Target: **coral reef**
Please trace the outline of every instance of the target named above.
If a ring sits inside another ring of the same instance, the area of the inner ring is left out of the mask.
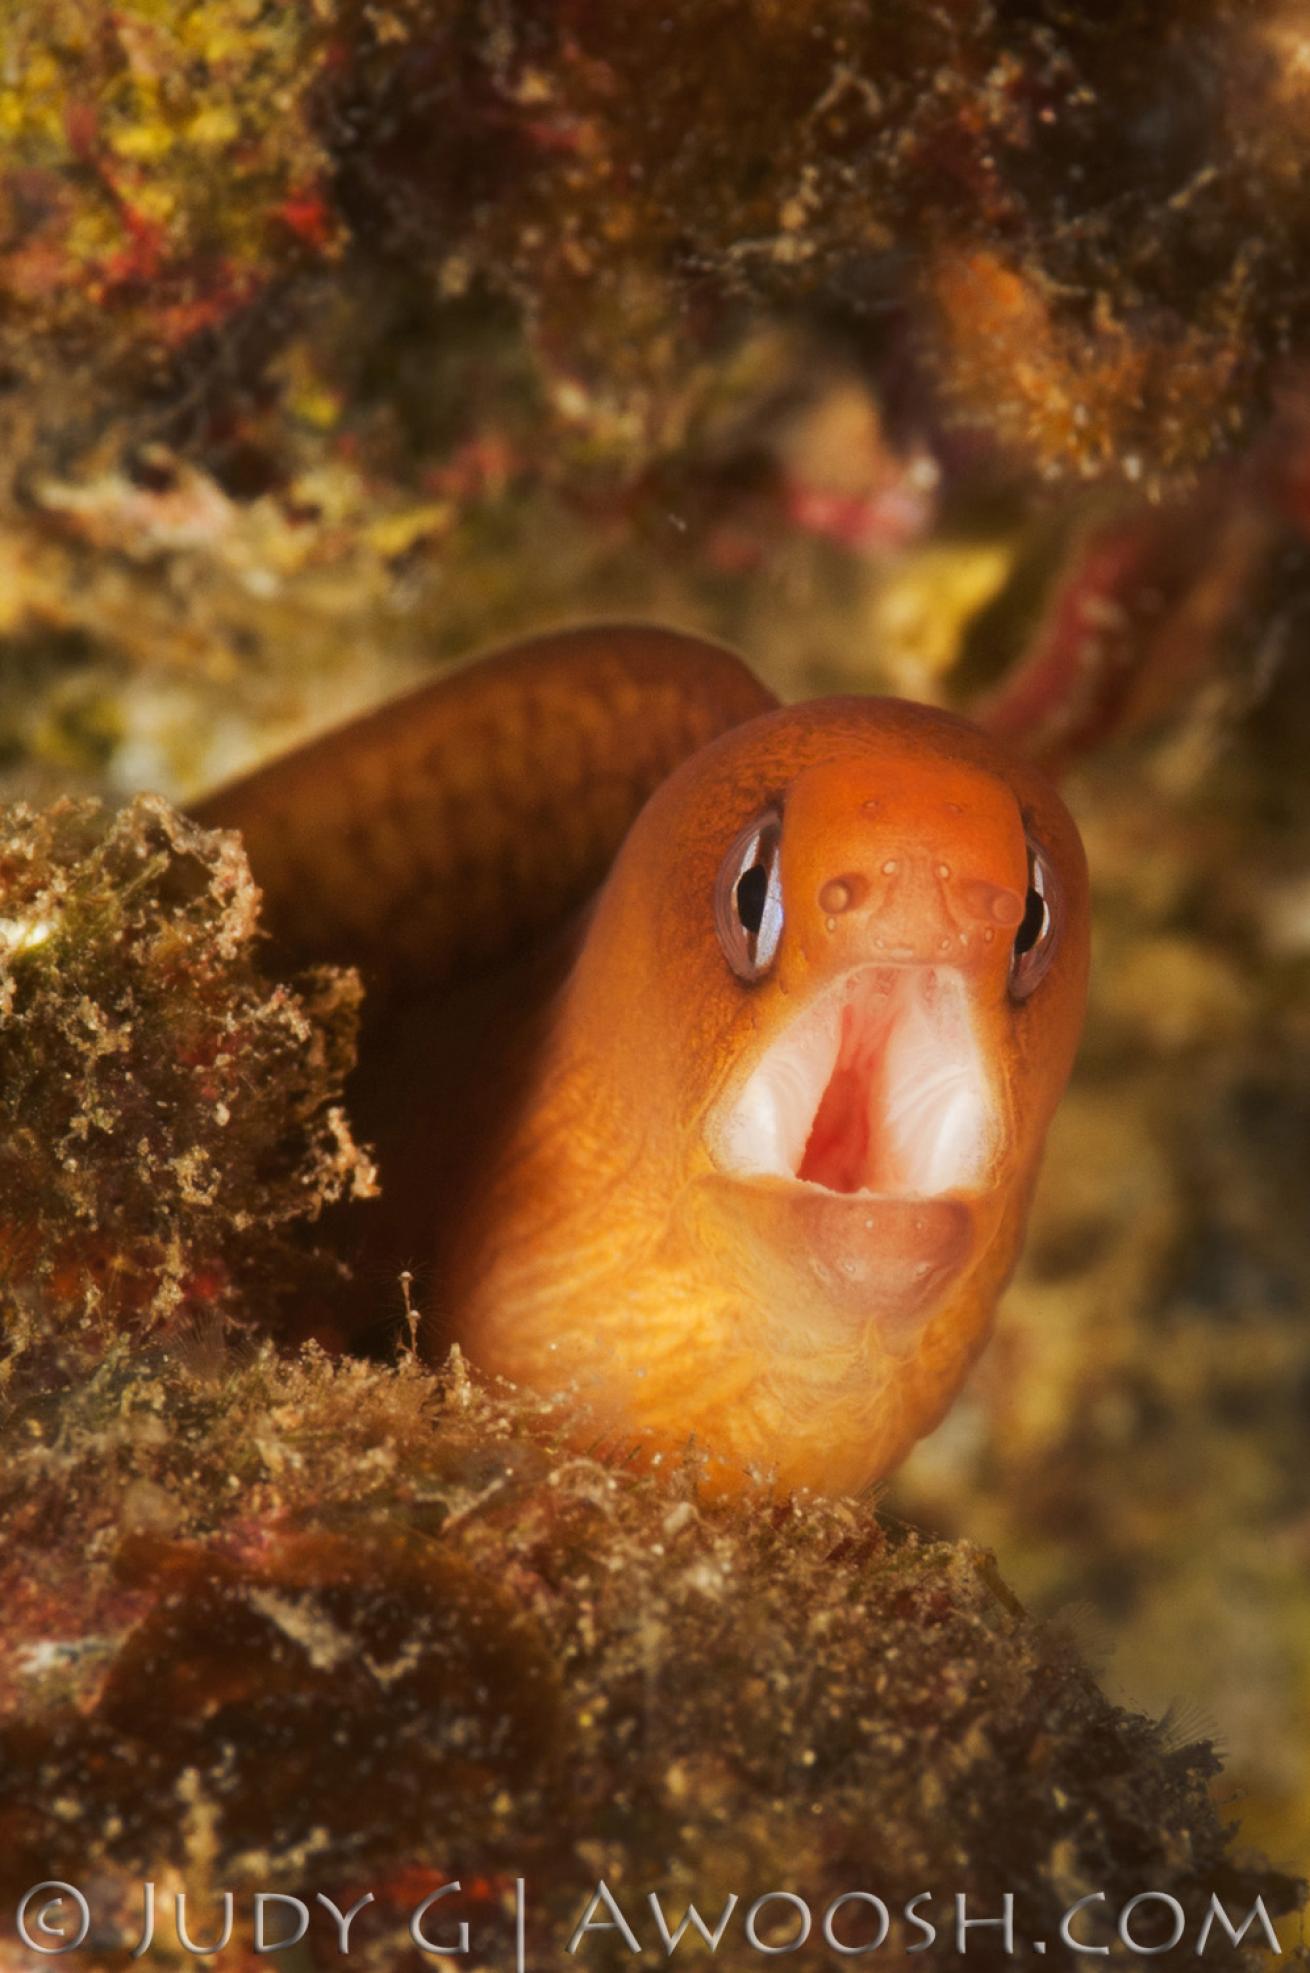
[[[1187,1910],[1189,1955],[1212,1894],[1239,1917],[1259,1893],[1276,1913],[1292,1890],[1266,1871],[1235,1866],[1205,1791],[1213,1757],[1109,1706],[1064,1641],[1027,1623],[979,1550],[892,1537],[867,1503],[699,1504],[694,1469],[646,1478],[571,1451],[549,1406],[483,1392],[457,1362],[437,1377],[406,1353],[392,1369],[307,1356],[188,1366],[155,1351],[104,1369],[63,1403],[56,1426],[12,1435],[2,1493],[6,1627],[0,1722],[0,1870],[7,1893],[48,1877],[93,1887],[99,1965],[124,1964],[141,1927],[141,1879],[186,1891],[194,1937],[215,1936],[220,1889],[236,1892],[242,1919],[223,1965],[244,1966],[251,1891],[376,1897],[354,1936],[375,1969],[416,1965],[404,1921],[425,1893],[459,1878],[479,1964],[513,1963],[508,1903],[516,1875],[532,1889],[532,1965],[572,1965],[564,1944],[599,1878],[612,1886],[656,1955],[649,1891],[677,1918],[691,1900],[712,1920],[726,1898],[788,1889],[816,1910],[850,1889],[872,1890],[896,1912],[919,1891],[941,1887],[931,1917],[949,1928],[955,1891],[989,1917],[1013,1891],[1022,1934],[1043,1937],[1075,1900],[1102,1890],[1115,1908],[1146,1883]],[[628,1963],[626,1948],[601,1934],[582,1952],[594,1965]],[[1000,1938],[981,1932],[969,1948],[983,1966],[1008,1964]],[[336,1945],[318,1909],[313,1964],[332,1963]],[[756,1959],[735,1930],[721,1957],[735,1967]]]
[[[1028,629],[1051,582],[1083,583],[1087,531],[1132,539],[1131,569],[1099,564],[1093,591],[1175,594],[1213,558],[1269,621],[1268,565],[1289,535],[1302,540],[1308,208],[1297,163],[1306,110],[1304,28],[1294,7],[1254,11],[1226,0],[953,7],[759,4],[465,9],[430,0],[261,7],[244,0],[64,0],[12,10],[0,107],[0,427],[9,491],[0,502],[0,631],[13,655],[0,712],[0,743],[42,795],[69,784],[186,793],[479,641],[578,611],[669,615],[746,643],[780,680],[845,675],[939,695],[975,630],[997,675],[1024,649],[986,636],[989,604]],[[1159,700],[1134,679],[1177,669],[1129,600],[1105,704]],[[1226,613],[1212,602],[1185,674],[1203,676]],[[939,613],[943,539],[956,550],[953,606]]]
[[[1091,14],[1064,4],[878,8],[834,0],[791,11],[749,0],[709,9],[695,3],[469,10],[434,0],[264,8],[247,0],[184,0],[114,7],[65,0],[52,10],[20,5],[10,31],[2,126],[8,142],[5,284],[16,318],[85,340],[106,304],[120,311],[133,348],[171,354],[338,248],[380,265],[417,264],[436,299],[488,287],[521,306],[560,394],[570,370],[592,433],[631,464],[637,423],[656,448],[686,381],[689,343],[712,348],[735,304],[815,303],[849,324],[873,361],[905,333],[962,417],[1046,473],[1170,474],[1228,449],[1267,414],[1288,347],[1306,328],[1305,250],[1310,213],[1296,158],[1306,105],[1302,23],[1294,6],[1255,13],[1229,0],[1118,1]],[[245,356],[258,376],[268,338],[256,328]]]
[[[973,1396],[897,1481],[898,1512],[993,1547],[1033,1608],[1090,1603],[1117,1643],[1112,1679],[1140,1707],[1198,1706],[1228,1751],[1227,1807],[1281,1861],[1310,1855],[1306,1746],[1306,1114],[1305,598],[1307,594],[1310,30],[1292,0],[1002,0],[979,6],[848,0],[450,5],[447,0],[8,0],[0,76],[0,782],[11,808],[0,825],[0,1309],[5,1329],[4,1850],[17,1866],[99,1859],[108,1963],[134,1870],[203,1895],[231,1872],[374,1877],[388,1914],[462,1867],[499,1939],[506,1871],[540,1867],[577,1895],[615,1860],[629,1883],[779,1882],[1030,1886],[1041,1901],[1081,1885],[1251,1889],[1222,1857],[1201,1754],[1107,1705],[1065,1650],[1009,1606],[975,1549],[893,1539],[865,1505],[728,1514],[554,1447],[551,1415],[418,1370],[250,1356],[251,1338],[338,1289],[317,1212],[372,1182],[340,1109],[357,991],[345,977],[265,978],[241,854],[146,800],[117,820],[57,796],[190,795],[482,642],[568,616],[652,615],[736,640],[782,692],[888,689],[975,709],[1070,779],[1098,878],[1098,960],[1087,1054],[1053,1141],[1030,1252]],[[339,1717],[354,1781],[326,1763],[323,1722]]]
[[[693,296],[703,319],[733,301],[823,301],[876,362],[899,328],[943,385],[955,416],[1045,474],[1167,475],[1225,451],[1266,412],[1287,345],[1305,331],[1307,208],[1294,163],[1305,80],[1288,58],[1304,29],[1294,9],[1263,19],[1221,0],[1164,7],[1128,0],[1090,12],[1063,4],[870,8],[840,0],[792,11],[744,0],[722,7],[579,6],[550,13],[501,8],[490,31],[470,34],[465,16],[411,0],[364,19],[341,82],[361,137],[342,154],[341,198],[353,218],[368,213],[430,251],[439,239],[446,287],[480,277],[525,296],[539,336],[622,400],[633,381],[681,376],[687,359],[670,325]]]
[[[0,83],[0,273],[6,356],[26,373],[44,338],[118,385],[156,391],[167,379],[171,359],[249,310],[306,255],[328,249],[335,229],[319,188],[327,159],[311,128],[312,84],[325,59],[323,28],[312,8],[271,8],[246,0],[191,0],[110,8],[77,0],[34,5],[18,0],[5,17],[5,68]]]
[[[238,1320],[252,1281],[273,1277],[269,1315],[297,1273],[284,1231],[342,1196],[368,1196],[372,1166],[352,1140],[339,1096],[352,1056],[360,989],[353,976],[324,969],[291,987],[261,978],[255,948],[258,899],[237,838],[202,832],[153,797],[142,797],[112,819],[91,803],[64,802],[40,814],[18,807],[0,816],[0,1123],[1,1319],[9,1396],[78,1375],[118,1343]]]

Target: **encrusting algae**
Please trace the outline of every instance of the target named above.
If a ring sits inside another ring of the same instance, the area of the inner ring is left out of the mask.
[[[1299,169],[1308,73],[1295,10],[1196,0],[941,9],[822,0],[797,12],[757,4],[466,9],[431,0],[259,7],[247,0],[15,1],[0,84],[0,626],[17,655],[0,700],[0,742],[53,769],[191,793],[311,724],[420,676],[435,659],[568,615],[643,611],[728,635],[780,682],[859,660],[910,692],[936,686],[960,645],[951,633],[928,678],[897,670],[898,628],[925,584],[942,598],[941,545],[978,555],[1021,609],[1039,577],[1084,576],[1084,513],[1136,543],[1134,589],[1173,593],[1182,543],[1202,569],[1229,553],[1233,505],[1263,518],[1228,586],[1259,585],[1285,534],[1304,540],[1304,371],[1297,356],[1310,316],[1310,214]],[[1023,643],[983,640],[992,682]],[[1119,594],[1101,556],[1094,588]]]
[[[113,349],[117,374],[152,390],[185,347],[220,330],[244,324],[229,385],[259,379],[284,310],[295,317],[339,256],[353,254],[388,288],[415,266],[434,301],[494,289],[524,311],[560,397],[627,453],[635,420],[652,440],[684,389],[689,342],[712,350],[743,305],[821,304],[880,355],[896,342],[945,385],[958,417],[1048,473],[1168,478],[1226,454],[1269,416],[1285,350],[1307,324],[1305,258],[1310,212],[1296,158],[1308,99],[1298,11],[1213,0],[1124,0],[1090,11],[1057,5],[945,8],[823,0],[809,6],[585,4],[568,10],[459,8],[447,0],[331,1],[275,9],[237,0],[17,3],[7,23],[0,131],[5,150],[0,261],[12,324],[54,331],[75,350]]]
[[[672,1916],[783,1888],[820,1910],[845,1891],[872,1890],[895,1911],[925,1887],[949,1887],[932,1915],[948,1928],[957,1890],[990,1916],[1012,1890],[1024,1924],[1043,1937],[1077,1899],[1103,1889],[1116,1907],[1146,1883],[1189,1910],[1189,1954],[1213,1893],[1238,1917],[1260,1893],[1275,1914],[1291,1887],[1231,1860],[1205,1789],[1213,1757],[1109,1706],[1066,1643],[1023,1618],[980,1551],[891,1534],[866,1502],[750,1502],[728,1509],[698,1505],[695,1462],[642,1478],[568,1449],[558,1408],[480,1389],[458,1363],[434,1376],[407,1354],[391,1369],[322,1358],[197,1361],[159,1350],[107,1364],[52,1415],[34,1412],[12,1436],[4,1490],[6,1645],[0,1749],[0,1871],[6,1896],[46,1876],[99,1886],[103,1966],[118,1965],[140,1932],[140,1879],[186,1890],[194,1927],[216,1936],[220,1888],[236,1892],[244,1931],[253,1889],[376,1897],[354,1935],[375,1968],[410,1968],[406,1916],[431,1889],[459,1878],[480,1964],[510,1963],[513,1878],[530,1884],[533,1965],[573,1965],[564,1942],[601,1877],[625,1900],[653,1960],[661,1956],[646,1898],[655,1890]],[[974,1934],[970,1951],[984,1967],[1008,1963],[994,1935]],[[582,1950],[582,1963],[623,1964],[603,1935]],[[332,1964],[333,1937],[317,1911],[315,1964]],[[737,1931],[720,1957],[730,1967],[756,1963]],[[248,1964],[237,1942],[219,1964]]]
[[[239,1323],[252,1282],[276,1300],[297,1274],[287,1230],[341,1197],[367,1197],[373,1186],[372,1164],[353,1142],[340,1098],[353,1050],[360,991],[352,975],[324,969],[283,985],[261,974],[255,938],[259,901],[237,839],[197,829],[158,799],[143,796],[113,818],[91,802],[64,802],[40,813],[19,806],[0,814],[0,1022],[0,1242],[7,1377],[75,1377],[109,1350],[147,1337]]]

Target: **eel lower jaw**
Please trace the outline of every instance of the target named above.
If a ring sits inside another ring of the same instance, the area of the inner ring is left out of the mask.
[[[1002,1146],[999,1104],[972,1022],[964,976],[948,966],[866,964],[844,974],[819,993],[780,1033],[711,1119],[708,1140],[718,1193],[749,1226],[762,1261],[804,1282],[842,1326],[871,1324],[881,1345],[895,1355],[906,1353],[979,1251]]]

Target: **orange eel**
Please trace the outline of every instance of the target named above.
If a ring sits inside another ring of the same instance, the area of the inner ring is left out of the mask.
[[[1045,1134],[1070,1070],[1083,1017],[1088,959],[1088,879],[1078,833],[1060,798],[1034,768],[959,716],[884,697],[842,697],[782,707],[727,650],[665,629],[595,626],[543,636],[484,659],[321,738],[210,799],[199,819],[241,831],[283,957],[358,964],[374,1007],[358,1074],[364,1125],[380,1143],[389,1251],[364,1267],[417,1269],[432,1354],[456,1338],[476,1365],[545,1392],[577,1390],[588,1432],[673,1451],[694,1440],[718,1475],[771,1474],[775,1484],[844,1492],[887,1472],[944,1416],[984,1341],[1019,1251]]]

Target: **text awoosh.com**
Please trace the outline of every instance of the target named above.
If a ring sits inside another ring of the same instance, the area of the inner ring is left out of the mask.
[[[619,1944],[638,1961],[661,1964],[686,1946],[685,1958],[714,1952],[729,1939],[768,1960],[806,1951],[843,1958],[935,1950],[939,1956],[967,1957],[971,1947],[1024,1955],[1052,1950],[1104,1959],[1114,1947],[1149,1958],[1182,1946],[1198,1957],[1243,1943],[1277,1954],[1282,1950],[1265,1904],[1259,1896],[1245,1911],[1229,1911],[1217,1894],[1193,1911],[1168,1893],[1144,1890],[1116,1904],[1102,1891],[1089,1892],[1043,1920],[1019,1912],[1015,1893],[1005,1893],[985,1910],[965,1893],[923,1892],[896,1906],[867,1889],[850,1890],[821,1905],[789,1889],[719,1894],[702,1906],[681,1893],[616,1889],[602,1878],[580,1898],[571,1930],[548,1940],[533,1924],[533,1893],[524,1877],[506,1884],[504,1924],[513,1928],[513,1973],[531,1973],[534,1953],[565,1951],[585,1964],[589,1942],[603,1937]],[[379,1904],[372,1890],[340,1903],[325,1893],[255,1892],[240,1900],[230,1891],[191,1901],[183,1890],[160,1896],[153,1882],[142,1883],[134,1925],[125,1929],[120,1908],[97,1915],[89,1896],[74,1883],[50,1879],[27,1890],[14,1913],[15,1931],[29,1950],[49,1956],[116,1949],[142,1961],[156,1949],[174,1959],[178,1950],[202,1959],[222,1950],[242,1927],[256,1953],[273,1955],[297,1945],[315,1929],[346,1956],[385,1926],[401,1925],[417,1951],[442,1959],[484,1954],[459,1878],[438,1885],[404,1914]]]

